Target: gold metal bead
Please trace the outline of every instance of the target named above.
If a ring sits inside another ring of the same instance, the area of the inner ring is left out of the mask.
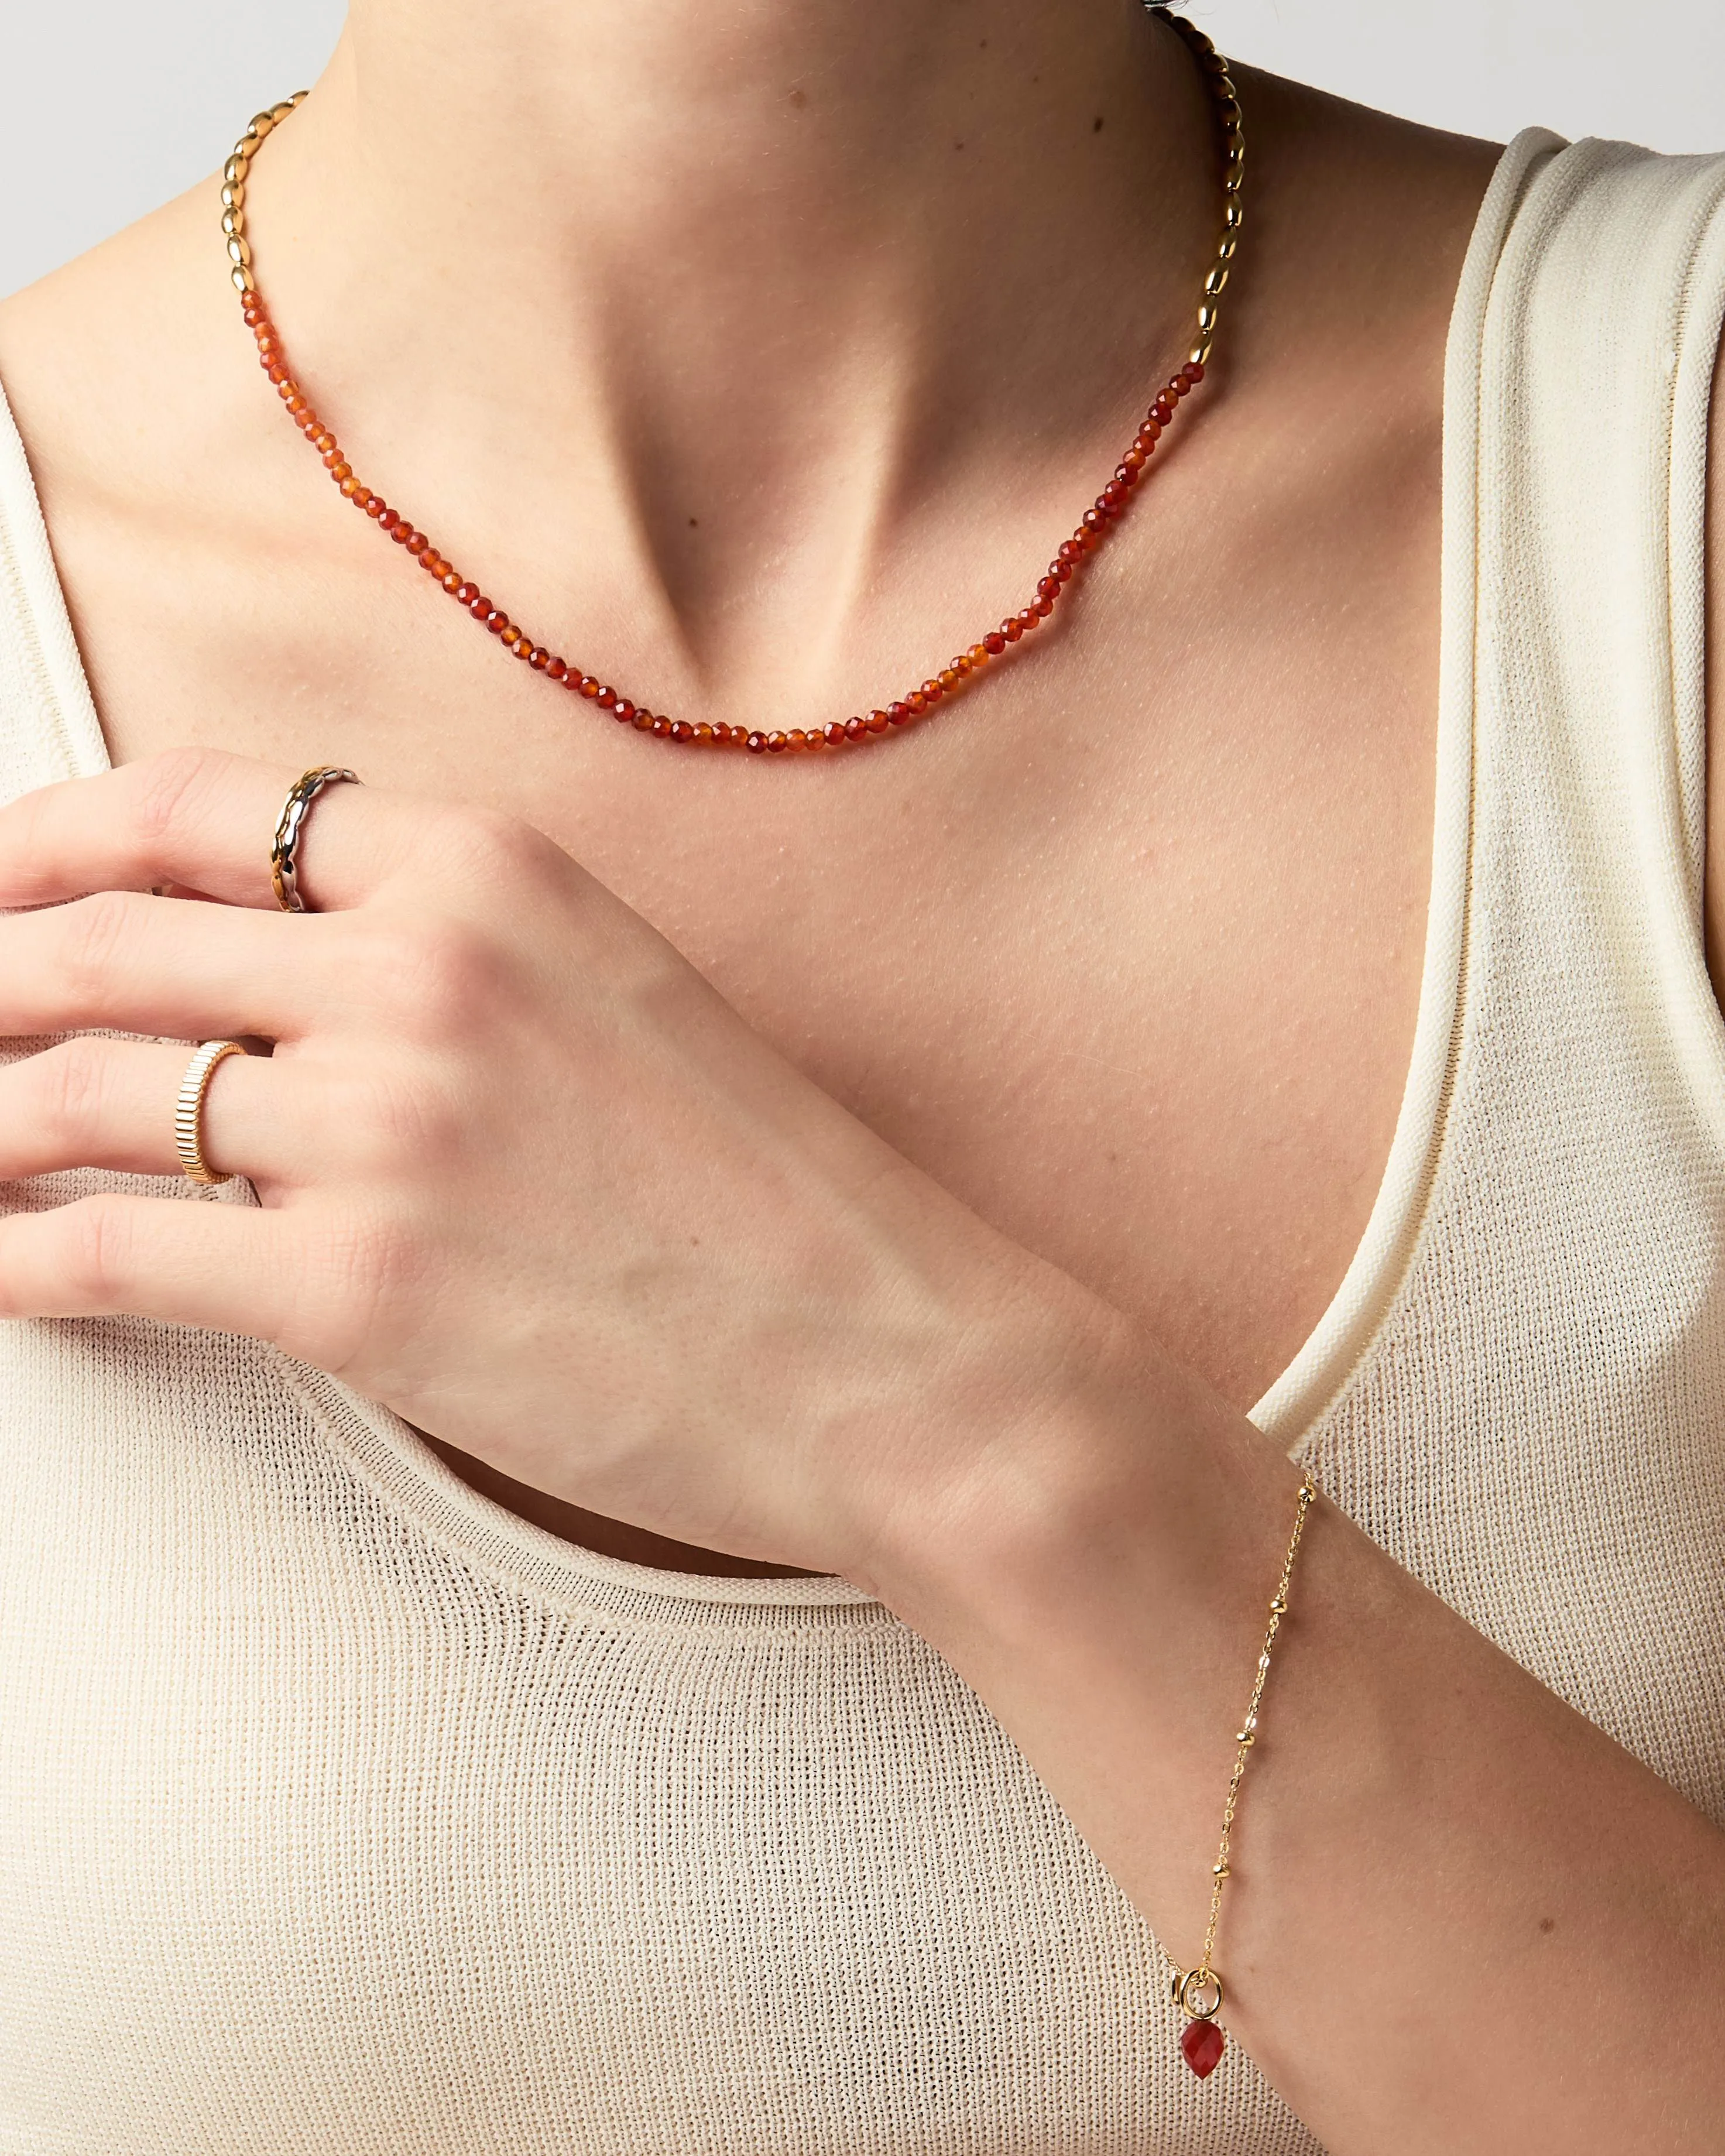
[[[290,102],[295,108],[309,96],[309,91],[302,89],[293,93]]]
[[[1212,1867],[1213,1876],[1219,1879],[1224,1879],[1231,1876],[1230,1867],[1224,1862],[1219,1862]]]
[[[242,236],[244,230],[244,213],[231,207],[224,211],[221,222],[221,228],[227,236],[233,237]]]
[[[249,135],[254,135],[261,139],[272,131],[275,122],[274,113],[267,110],[254,116],[245,131]]]
[[[239,234],[229,237],[227,243],[227,250],[231,259],[237,266],[249,267],[251,260],[251,252],[249,242]]]
[[[1236,1732],[1235,1742],[1242,1747],[1249,1747],[1255,1743],[1255,1737],[1254,1732],[1243,1729]]]
[[[1229,279],[1229,269],[1224,265],[1219,264],[1207,275],[1204,289],[1208,295],[1217,295],[1225,288]]]
[[[237,211],[243,208],[245,193],[245,185],[244,182],[224,182],[220,191],[220,198],[224,208]]]
[[[232,280],[236,289],[242,293],[249,293],[255,290],[254,280],[249,269],[237,265],[230,273]]]
[[[1213,332],[1218,316],[1218,309],[1214,304],[1207,303],[1199,308],[1198,317],[1199,326],[1201,333]],[[230,242],[230,253],[234,244]]]
[[[290,100],[276,104],[270,109],[270,115],[272,122],[278,123],[290,115],[294,109],[294,102]]]
[[[237,151],[227,159],[223,170],[223,180],[229,183],[243,183],[249,174],[249,158]]]

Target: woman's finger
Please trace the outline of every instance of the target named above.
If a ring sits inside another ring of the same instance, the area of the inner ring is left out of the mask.
[[[173,1137],[178,1090],[193,1052],[191,1045],[121,1041],[86,1035],[71,1040],[0,1069],[0,1181],[92,1167],[142,1175],[177,1174],[182,1169]],[[318,1116],[301,1078],[270,1058],[248,1055],[226,1058],[211,1072],[201,1119],[203,1158],[218,1174],[242,1174],[274,1183],[303,1183],[307,1165],[320,1157]]]
[[[341,921],[271,916],[220,905],[157,898],[128,891],[105,891],[71,903],[0,918],[0,1034],[29,1037],[105,1029],[189,1040],[254,1034],[273,1040],[295,1038],[320,1019],[336,1019],[356,987],[345,975]]]
[[[0,1317],[69,1317],[126,1313],[270,1339],[292,1326],[295,1270],[290,1254],[293,1232],[283,1214],[248,1207],[105,1193],[51,1209],[0,1216]]]
[[[170,883],[236,906],[278,911],[270,879],[270,851],[278,820],[297,771],[212,750],[177,749],[100,774],[44,787],[0,808],[0,908],[53,903],[104,889],[147,891]],[[362,903],[429,841],[429,832],[451,811],[362,786],[341,784],[323,788],[308,809],[299,851],[306,904],[316,911],[339,910]]]

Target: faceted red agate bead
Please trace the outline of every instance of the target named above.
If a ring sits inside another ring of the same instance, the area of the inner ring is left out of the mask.
[[[998,631],[990,631],[983,638],[983,649],[987,654],[998,655],[1006,649],[1007,639],[1004,633]]]
[[[1220,2027],[1211,2019],[1194,2019],[1188,2022],[1180,2037],[1180,2049],[1190,2068],[1200,2079],[1208,2077],[1219,2062],[1225,2048],[1225,2038]]]

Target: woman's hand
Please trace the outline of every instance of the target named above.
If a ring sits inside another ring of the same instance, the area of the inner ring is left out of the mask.
[[[993,1232],[778,1056],[653,929],[536,830],[507,819],[344,785],[325,791],[311,810],[300,855],[314,916],[276,911],[267,871],[270,838],[293,773],[213,752],[183,752],[44,789],[0,810],[0,906],[42,907],[0,920],[0,1034],[44,1035],[99,1028],[183,1040],[261,1036],[274,1054],[221,1063],[204,1101],[203,1152],[213,1168],[250,1178],[262,1209],[112,1194],[0,1219],[0,1313],[20,1316],[129,1312],[265,1337],[528,1485],[666,1536],[754,1558],[864,1576],[899,1523],[1004,1471],[1015,1432],[1030,1433],[1115,1354],[1124,1324],[1066,1277]],[[173,1111],[187,1046],[80,1037],[0,1070],[0,1179],[80,1166],[174,1175]]]

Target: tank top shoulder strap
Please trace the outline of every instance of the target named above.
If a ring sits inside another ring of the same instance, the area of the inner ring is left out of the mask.
[[[70,623],[25,450],[3,392],[0,390],[0,801],[62,778],[98,772],[108,764],[105,743]]]
[[[1704,833],[1704,509],[1710,391],[1725,307],[1725,157],[1668,157],[1620,143],[1589,140],[1547,155],[1530,173],[1496,265],[1477,352],[1476,752],[1481,798],[1558,785],[1589,847],[1594,895],[1649,910],[1657,927],[1698,955]]]
[[[1700,916],[1705,810],[1704,550],[1708,402],[1725,302],[1725,157],[1676,157],[1530,129],[1506,150],[1482,205],[1452,311],[1445,386],[1443,633],[1433,878],[1420,1020],[1403,1109],[1379,1196],[1348,1276],[1301,1356],[1252,1412],[1263,1428],[1295,1449],[1315,1441],[1328,1404],[1379,1383],[1401,1314],[1426,1306],[1433,1250],[1452,1214],[1469,1219],[1445,1303],[1491,1308],[1552,1270],[1615,1264],[1620,1233],[1593,1221],[1568,1204],[1577,1150],[1622,1141],[1627,1120],[1653,1122],[1634,1176],[1622,1158],[1624,1214],[1689,1200],[1725,1235],[1725,1199],[1711,1163],[1725,1161],[1725,1032],[1705,968]],[[1502,1278],[1486,1279],[1486,1255],[1512,1209],[1550,1178],[1552,1212],[1536,1248],[1529,1214]],[[1681,1164],[1668,1158],[1677,1128],[1687,1132]]]

